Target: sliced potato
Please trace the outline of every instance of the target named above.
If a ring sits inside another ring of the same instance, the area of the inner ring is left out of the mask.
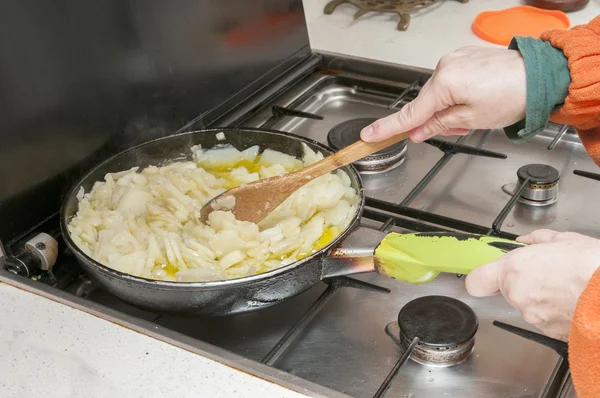
[[[324,156],[305,147],[305,156],[300,160],[283,153],[268,149],[261,154],[257,145],[240,152],[229,144],[206,150],[199,146],[192,147],[194,161],[174,162],[141,170],[134,168],[120,172],[108,174],[87,193],[81,189],[78,193],[79,209],[68,225],[68,230],[77,246],[94,259],[110,267],[132,275],[159,280],[189,282],[223,280],[267,272],[303,258],[322,247],[324,239],[330,241],[347,226],[357,209],[358,196],[346,174],[340,171],[317,178],[297,191],[259,224],[238,221],[225,203],[221,210],[212,212],[206,225],[198,221],[199,212],[204,203],[233,186],[286,173],[320,160]]]

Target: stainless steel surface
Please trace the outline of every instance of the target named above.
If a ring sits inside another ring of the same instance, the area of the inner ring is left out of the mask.
[[[388,295],[352,289],[341,290],[335,294],[285,355],[277,362],[277,368],[310,381],[355,397],[371,397],[404,350],[385,334],[385,326],[394,320],[403,304],[424,294],[440,294],[458,298],[474,308],[479,317],[480,329],[476,336],[474,354],[463,363],[451,368],[427,368],[413,362],[406,363],[391,387],[389,397],[413,394],[415,398],[445,396],[469,397],[474,396],[497,397],[540,397],[558,362],[558,356],[551,350],[493,327],[491,321],[499,320],[527,328],[518,311],[511,308],[499,297],[484,299],[472,298],[465,292],[463,280],[451,275],[442,275],[426,287],[405,285],[374,274],[367,274],[359,278],[391,289]],[[251,313],[221,318],[161,316],[131,308],[106,293],[99,291],[91,295],[89,299],[144,319],[153,320],[161,327],[176,331],[255,361],[260,361],[286,332],[323,290],[323,286],[316,286],[303,294],[278,305]]]
[[[58,242],[51,236],[45,233],[39,233],[25,243],[25,249],[35,254],[40,261],[42,270],[47,271],[51,269],[55,263],[58,255]]]
[[[550,204],[555,203],[558,199],[558,192],[559,194],[558,183],[548,188],[538,188],[534,189],[527,187],[520,196],[529,201],[537,202],[541,202],[546,204]]]
[[[600,196],[600,184],[596,184],[587,179],[572,174],[574,169],[593,171],[598,169],[575,136],[566,136],[552,151],[548,151],[547,147],[557,130],[556,126],[552,126],[532,140],[522,143],[517,146],[506,139],[502,131],[479,132],[468,139],[465,144],[481,147],[508,154],[508,160],[495,160],[464,156],[456,156],[415,201],[412,206],[438,214],[486,225],[490,225],[510,196],[501,190],[503,185],[514,181],[516,170],[522,165],[532,163],[546,163],[560,170],[559,199],[556,204],[547,208],[534,208],[519,203],[504,222],[504,230],[519,235],[527,233],[538,228],[548,228],[560,231],[573,231],[600,238],[600,209],[594,208],[587,214],[578,210],[587,207],[587,198]]]
[[[464,288],[464,279],[445,273],[426,285],[403,284],[373,273],[366,273],[353,278],[389,289],[389,293],[345,287],[335,289],[319,284],[284,302],[255,312],[223,317],[161,315],[129,306],[102,289],[92,289],[84,277],[67,290],[86,295],[86,300],[45,289],[48,295],[56,295],[87,310],[122,322],[126,319],[139,325],[139,330],[152,336],[156,327],[175,344],[195,344],[214,349],[218,358],[249,366],[252,372],[266,369],[258,365],[300,319],[308,319],[306,329],[291,331],[296,338],[274,363],[277,370],[267,368],[284,385],[306,379],[311,387],[318,383],[322,396],[337,396],[328,389],[354,397],[372,397],[405,351],[386,332],[386,326],[394,323],[402,306],[416,298],[428,295],[441,295],[456,298],[473,308],[480,322],[472,355],[458,366],[442,368],[427,367],[408,360],[390,385],[388,397],[472,397],[575,398],[566,368],[558,355],[550,349],[504,331],[491,324],[495,320],[530,329],[519,313],[498,296],[483,299],[471,297]],[[520,204],[510,211],[502,227],[503,231],[520,234],[544,227],[575,231],[599,237],[600,210],[586,206],[589,197],[600,196],[600,184],[572,174],[574,168],[590,171],[597,170],[575,135],[565,134],[552,151],[547,150],[561,126],[551,126],[539,136],[519,145],[509,142],[501,131],[477,131],[461,144],[507,154],[507,159],[495,159],[459,154],[449,158],[436,176],[409,204],[411,208],[490,227],[510,197],[502,188],[515,182],[515,173],[520,166],[534,162],[552,165],[561,172],[560,200],[552,206],[534,208]],[[406,88],[420,86],[428,79],[426,71],[323,54],[321,69],[285,90],[274,100],[246,104],[249,114],[231,112],[228,121],[239,125],[277,129],[326,143],[327,132],[335,125],[352,118],[385,116],[394,111],[389,106],[396,101],[401,106],[415,94]],[[367,196],[399,204],[442,157],[442,152],[433,146],[409,142],[403,165],[389,172],[362,177]],[[323,120],[271,116],[273,104],[325,116]],[[367,254],[377,238],[360,240],[357,245],[342,244],[339,257]],[[326,275],[347,275],[349,270],[341,262],[326,264]],[[392,227],[397,232],[413,232],[410,226],[423,221],[414,216],[405,215],[406,228]],[[304,314],[325,291],[333,291],[315,313]],[[383,223],[363,217],[362,226],[380,228]],[[18,280],[4,273],[1,278],[12,281]],[[580,215],[583,206],[590,210]],[[410,94],[400,99],[405,90]],[[426,220],[422,225],[433,224]]]
[[[277,77],[310,55],[309,42],[301,0],[255,0],[250,5],[244,0],[202,1],[90,1],[68,0],[57,3],[34,0],[29,2],[11,1],[0,2],[0,141],[0,239],[7,244],[56,213],[63,196],[75,180],[90,167],[109,156],[141,142],[171,134],[193,121],[196,128],[204,127],[261,88],[265,89]],[[264,40],[243,44],[230,39],[235,30],[272,26],[267,21],[283,17],[287,22],[280,31],[273,30],[259,34]]]
[[[527,208],[544,207],[552,205],[559,200],[559,188],[557,183],[549,188],[541,189],[539,188],[533,189],[528,186],[524,187],[523,191],[517,200],[522,204]],[[511,183],[503,186],[502,190],[509,195],[513,195],[520,184]],[[549,211],[544,214],[553,214]]]
[[[445,369],[431,369],[410,362],[402,368],[389,396],[431,397],[436,396],[490,396],[533,397],[554,396],[556,384],[551,382],[561,359],[551,350],[496,329],[490,322],[495,319],[527,328],[520,315],[500,298],[474,299],[465,292],[463,280],[447,274],[432,283],[422,286],[400,285],[374,274],[368,274],[359,278],[391,289],[390,296],[351,290],[338,293],[310,326],[303,338],[280,364],[283,368],[359,397],[367,396],[378,387],[374,380],[385,378],[385,363],[392,364],[402,351],[384,334],[385,325],[394,320],[402,305],[414,298],[427,294],[447,295],[464,301],[476,311],[481,326],[476,336],[473,355],[460,365]],[[535,209],[518,204],[505,220],[503,230],[518,234],[542,227],[577,230],[599,236],[596,225],[600,220],[600,210],[591,218],[577,211],[584,186],[593,191],[592,195],[600,195],[600,185],[571,174],[574,168],[594,170],[595,166],[575,136],[565,135],[552,151],[546,149],[561,126],[552,126],[536,138],[518,146],[507,140],[502,131],[476,131],[464,144],[509,155],[505,160],[463,155],[455,155],[421,194],[416,197],[411,207],[482,225],[490,226],[510,197],[502,189],[503,185],[514,182],[517,169],[527,163],[548,163],[561,172],[560,200],[555,206]],[[325,116],[323,121],[293,118],[273,120],[266,106],[243,123],[248,126],[264,126],[301,135],[326,143],[326,132],[342,121],[352,118],[385,116],[394,111],[387,108],[413,81],[406,81],[401,85],[378,85],[377,81],[356,81],[353,76],[342,73],[310,76],[280,98],[276,104]],[[405,162],[395,170],[380,175],[362,176],[367,196],[399,203],[442,156],[439,150],[430,146],[409,143]],[[327,61],[329,65],[352,65],[356,60],[340,60],[330,57]]]

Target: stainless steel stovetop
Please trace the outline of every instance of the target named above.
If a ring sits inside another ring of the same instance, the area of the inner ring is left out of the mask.
[[[552,349],[492,326],[494,319],[533,331],[521,318],[521,313],[506,304],[501,297],[478,299],[470,297],[464,287],[464,278],[445,274],[427,285],[415,286],[403,284],[372,273],[355,278],[369,284],[369,288],[334,283],[320,285],[282,304],[257,312],[222,318],[188,318],[159,315],[132,308],[98,288],[83,276],[64,290],[82,298],[97,312],[110,314],[134,323],[142,330],[160,329],[169,336],[169,341],[207,349],[228,363],[275,377],[282,384],[300,386],[311,396],[373,397],[392,368],[405,351],[395,341],[396,322],[400,309],[412,299],[429,295],[443,295],[461,300],[474,310],[480,322],[473,353],[464,363],[451,367],[427,367],[408,359],[392,381],[387,396],[419,398],[444,397],[575,397],[564,361]],[[464,138],[450,138],[417,145],[409,143],[403,164],[387,172],[363,176],[368,200],[363,224],[370,227],[406,231],[450,230],[483,233],[512,237],[540,228],[574,231],[600,237],[599,218],[579,211],[591,197],[600,197],[600,183],[573,173],[575,169],[594,172],[595,168],[575,134],[560,126],[552,125],[537,137],[518,146],[507,140],[502,131],[477,131]],[[281,130],[311,138],[326,144],[328,132],[335,126],[350,119],[382,117],[393,112],[415,96],[420,86],[418,81],[406,80],[399,67],[398,80],[375,79],[350,73],[317,70],[296,82],[282,94],[234,124]],[[550,165],[560,172],[558,201],[549,207],[524,205],[510,195],[518,187],[517,170],[522,166],[535,163]]]

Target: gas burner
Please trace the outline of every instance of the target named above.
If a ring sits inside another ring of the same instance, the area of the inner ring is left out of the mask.
[[[400,330],[400,342],[406,349],[416,336],[420,340],[411,355],[411,359],[420,364],[429,366],[442,367],[447,367],[459,364],[466,360],[473,352],[475,340],[475,334],[478,329],[478,320],[476,314],[468,305],[454,298],[443,296],[426,296],[411,301],[402,308],[398,316],[398,323]]]
[[[335,9],[340,5],[346,3],[356,6],[358,9],[353,18],[355,20],[361,16],[369,12],[390,12],[398,14],[400,18],[397,29],[404,32],[409,26],[411,18],[410,13],[424,9],[440,2],[442,0],[331,0],[326,5],[324,9],[324,14],[332,14]],[[466,3],[470,0],[458,0],[462,3]]]
[[[408,140],[406,139],[387,148],[381,150],[354,163],[353,164],[361,174],[370,174],[383,173],[391,170],[402,164],[405,158],[407,148]],[[335,126],[329,131],[327,138],[329,144],[334,150],[338,151],[360,140],[360,133],[363,128],[376,121],[376,118],[360,118],[348,120]]]
[[[520,167],[517,173],[519,185],[526,179],[530,177],[530,182],[521,194],[519,200],[521,203],[533,206],[547,206],[556,203],[558,199],[558,185],[560,177],[558,170],[548,165],[540,164],[531,164]]]

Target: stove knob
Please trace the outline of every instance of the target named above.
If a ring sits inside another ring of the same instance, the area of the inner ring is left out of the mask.
[[[58,242],[51,236],[45,233],[40,233],[25,243],[25,250],[34,254],[38,258],[41,263],[41,269],[48,272],[55,264],[58,253]]]
[[[29,277],[40,271],[50,271],[55,264],[58,253],[58,242],[51,236],[45,233],[39,233],[26,242],[21,252],[14,256],[10,257],[3,255],[3,267],[8,271],[16,275]]]
[[[41,269],[41,262],[39,258],[34,254],[30,252],[25,251],[14,257],[8,257],[4,263],[4,267],[7,271],[20,276],[28,277],[32,276],[35,272]]]

